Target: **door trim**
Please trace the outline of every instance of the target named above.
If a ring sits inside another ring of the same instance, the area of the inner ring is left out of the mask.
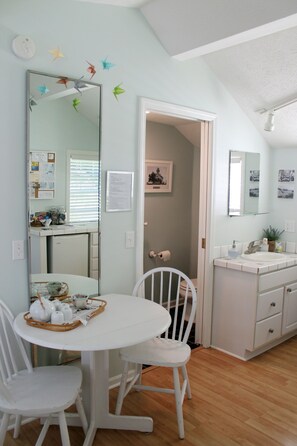
[[[199,310],[197,318],[199,329],[196,341],[201,343],[206,347],[210,346],[211,334],[212,304],[212,277],[213,273],[211,253],[213,252],[214,242],[212,217],[213,215],[213,161],[214,137],[216,118],[216,114],[187,107],[141,97],[139,100],[139,117],[138,170],[138,189],[136,198],[137,202],[136,227],[136,280],[143,274],[143,261],[144,251],[143,247],[144,239],[144,198],[145,168],[146,123],[146,115],[149,111],[180,118],[207,122],[207,131],[201,146],[204,146],[204,156],[202,157],[200,171],[203,172],[204,196],[203,203],[199,203],[199,222],[201,218],[200,206],[205,205],[204,212],[205,214],[203,231],[199,230],[199,239],[198,258],[204,258],[203,279],[198,289],[198,294],[202,297],[199,304]],[[201,237],[206,238],[206,247],[201,254]]]

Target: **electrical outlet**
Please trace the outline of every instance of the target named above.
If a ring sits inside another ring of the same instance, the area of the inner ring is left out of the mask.
[[[127,231],[125,234],[126,249],[127,248],[134,248],[135,244],[135,232],[133,231]]]
[[[291,233],[295,232],[295,220],[285,220],[285,231],[287,232],[291,232]]]
[[[23,260],[24,258],[24,240],[15,240],[13,241],[12,242],[12,259],[15,260]]]

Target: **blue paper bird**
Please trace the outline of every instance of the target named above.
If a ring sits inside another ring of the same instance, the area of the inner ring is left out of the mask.
[[[37,87],[37,89],[40,93],[42,95],[46,94],[50,91],[49,90],[46,86],[47,85],[41,85]]]
[[[104,60],[101,60],[102,65],[103,69],[104,70],[108,70],[114,67],[116,65],[112,63],[107,60],[107,56]]]

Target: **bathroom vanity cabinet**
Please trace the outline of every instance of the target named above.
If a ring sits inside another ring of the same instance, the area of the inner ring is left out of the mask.
[[[240,262],[233,261],[220,264],[220,261],[215,261],[214,282],[213,318],[212,327],[212,347],[223,351],[244,360],[247,360],[265,351],[291,337],[297,333],[297,259],[289,257],[284,257],[284,261],[277,263],[252,267]]]

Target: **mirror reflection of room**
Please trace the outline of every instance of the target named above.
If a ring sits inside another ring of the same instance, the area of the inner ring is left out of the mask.
[[[238,216],[250,214],[259,214],[260,180],[260,154],[256,153],[236,151],[230,151],[229,168],[229,189],[228,216]]]
[[[29,133],[28,156],[29,229],[30,251],[30,274],[64,273],[99,279],[99,205],[100,201],[99,188],[100,181],[99,156],[99,147],[100,131],[99,127],[100,107],[100,86],[79,80],[33,72],[28,72],[29,105],[28,116]]]

